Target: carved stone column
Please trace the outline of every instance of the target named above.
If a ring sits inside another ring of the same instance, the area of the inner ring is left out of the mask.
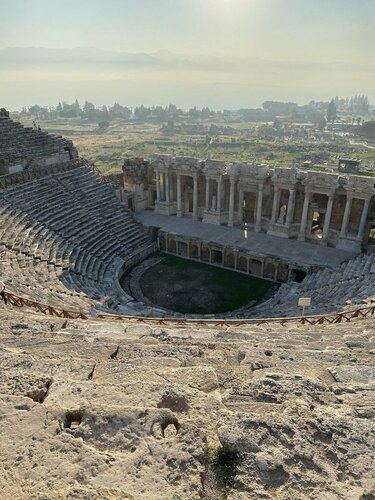
[[[243,212],[244,196],[244,192],[242,188],[240,188],[239,191],[239,200],[238,215],[239,223],[242,224],[243,220]]]
[[[161,201],[164,202],[165,202],[166,197],[165,194],[165,174],[162,170],[161,172],[159,172],[160,183],[161,191]]]
[[[256,215],[255,232],[261,232],[261,221],[262,213],[263,193],[263,185],[259,184],[258,188],[257,207]]]
[[[363,240],[364,236],[365,229],[368,212],[370,201],[369,199],[365,199],[360,221],[358,233],[357,235],[358,239]]]
[[[180,217],[182,216],[182,205],[181,186],[181,174],[178,173],[177,176],[177,216]]]
[[[168,204],[170,201],[170,193],[169,172],[167,172],[163,175],[165,175],[165,199]]]
[[[194,176],[193,181],[194,179],[193,194],[193,220],[197,220],[198,218],[198,181],[197,176]]]
[[[271,222],[273,225],[276,221],[277,216],[278,218],[278,214],[280,202],[280,188],[275,186],[274,191],[273,204],[272,211]]]
[[[275,266],[274,281],[277,281],[278,271],[279,267],[279,263],[277,262],[276,261]]]
[[[161,201],[160,184],[160,172],[158,171],[156,171],[156,185],[157,197],[156,201],[159,202]]]
[[[206,177],[206,185],[205,202],[205,210],[208,211],[209,211],[210,207],[210,179]]]
[[[322,237],[322,244],[326,244],[329,234],[329,229],[332,212],[332,209],[334,197],[333,195],[329,195],[327,205],[324,222]]]
[[[298,240],[303,241],[305,241],[305,236],[306,228],[308,213],[309,206],[310,200],[310,193],[305,193],[304,203],[303,208],[301,223],[300,228],[300,232],[298,236]]]
[[[350,216],[352,204],[352,196],[348,194],[347,197],[345,209],[342,224],[340,233],[340,237],[345,237],[348,229],[348,227]]]
[[[286,222],[287,225],[291,225],[293,222],[295,205],[296,193],[295,189],[289,189],[289,195],[287,211]]]
[[[234,179],[230,179],[230,188],[229,207],[229,213],[228,226],[233,226],[234,218],[234,203],[235,185],[235,181]]]
[[[217,206],[216,210],[220,215],[222,208],[222,180],[220,176],[217,182]]]

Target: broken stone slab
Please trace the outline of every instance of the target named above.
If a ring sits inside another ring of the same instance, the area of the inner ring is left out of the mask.
[[[352,366],[348,365],[344,365],[327,368],[334,378],[337,382],[352,383],[366,383],[375,382],[375,367],[357,364]]]

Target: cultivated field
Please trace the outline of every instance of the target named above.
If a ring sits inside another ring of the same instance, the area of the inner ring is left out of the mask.
[[[312,129],[305,132],[301,126],[289,127],[289,135],[278,137],[271,124],[247,123],[214,124],[210,122],[199,124],[179,124],[169,127],[154,123],[140,123],[121,120],[112,121],[107,128],[100,129],[97,123],[90,122],[80,119],[63,119],[40,122],[42,129],[52,133],[63,135],[73,140],[81,155],[92,162],[105,173],[112,173],[120,171],[125,157],[143,157],[149,160],[155,153],[191,156],[205,159],[209,151],[213,158],[231,161],[255,161],[275,165],[289,167],[295,161],[301,163],[306,160],[311,160],[316,164],[332,164],[337,165],[339,157],[353,157],[361,159],[363,163],[375,162],[375,151],[364,144],[351,144],[347,138],[335,136],[329,133],[321,133]],[[212,126],[216,127],[213,134]]]

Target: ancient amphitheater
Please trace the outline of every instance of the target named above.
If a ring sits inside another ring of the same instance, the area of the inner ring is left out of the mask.
[[[0,254],[0,278],[5,284],[7,304],[0,302],[1,368],[0,490],[2,499],[324,499],[375,500],[375,321],[375,267],[372,230],[375,225],[374,179],[321,172],[162,156],[148,162],[133,159],[124,165],[124,183],[112,184],[79,156],[71,141],[21,126],[0,110]],[[270,298],[218,315],[185,315],[140,301],[130,288],[122,288],[119,279],[131,269],[135,282],[157,249],[193,261],[199,261],[282,284]],[[303,316],[298,304],[298,297],[310,297],[312,305]],[[94,304],[99,317],[88,317],[89,305]]]

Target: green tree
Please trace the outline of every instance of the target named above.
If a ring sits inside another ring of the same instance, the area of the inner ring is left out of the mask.
[[[319,121],[317,124],[317,126],[318,130],[323,131],[325,128],[327,124],[327,122],[324,117],[324,115]]]
[[[335,103],[333,98],[328,105],[327,114],[327,121],[333,123],[334,121],[337,117],[337,109]]]

